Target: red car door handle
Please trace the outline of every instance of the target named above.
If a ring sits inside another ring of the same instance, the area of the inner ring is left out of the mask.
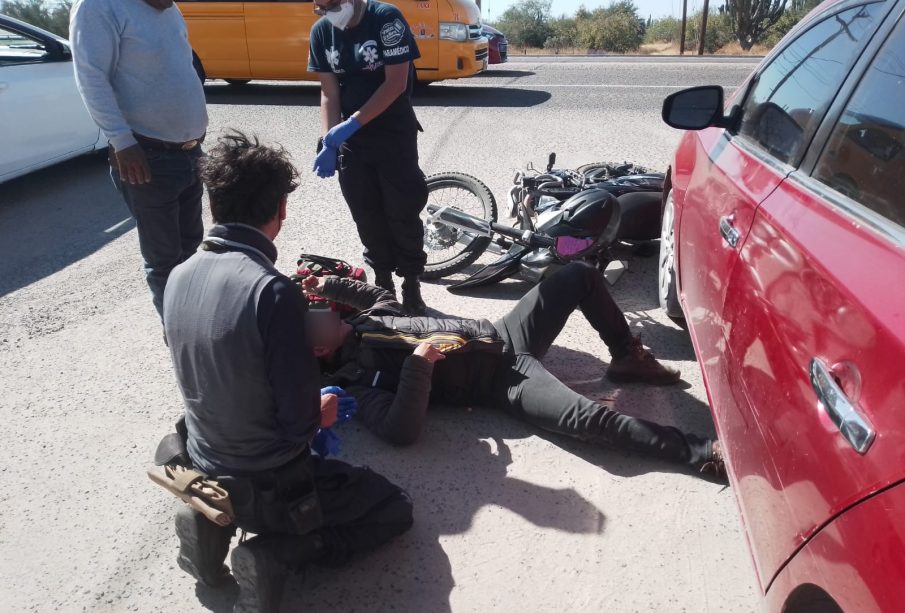
[[[741,236],[737,229],[736,230],[733,224],[733,216],[724,216],[720,218],[719,225],[720,232],[723,238],[733,249],[737,247]]]
[[[846,395],[825,363],[817,358],[812,358],[809,368],[810,380],[818,399],[826,412],[845,438],[859,454],[865,454],[875,439],[876,434],[871,424],[858,408]]]

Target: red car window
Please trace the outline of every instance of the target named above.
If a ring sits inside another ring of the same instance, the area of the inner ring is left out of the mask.
[[[905,24],[901,21],[869,68],[847,105],[818,161],[814,174],[815,178],[899,225],[905,227],[905,112]]]
[[[740,134],[748,138],[782,162],[795,164],[817,128],[832,100],[875,27],[876,18],[882,13],[882,3],[872,3],[855,7],[824,19],[802,34],[773,59],[758,77],[744,105]]]

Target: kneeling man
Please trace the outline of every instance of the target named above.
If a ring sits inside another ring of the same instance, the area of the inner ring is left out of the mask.
[[[319,427],[331,426],[336,418],[336,396],[320,396],[318,364],[305,337],[306,302],[298,286],[274,268],[277,252],[273,242],[286,216],[287,197],[297,186],[297,173],[284,151],[260,145],[257,141],[237,134],[222,138],[203,165],[202,177],[208,189],[214,226],[199,251],[172,271],[164,296],[164,325],[178,381],[184,398],[188,454],[196,469],[218,480],[230,493],[238,527],[259,535],[235,547],[230,565],[241,590],[235,612],[278,611],[286,574],[308,563],[342,564],[355,553],[372,549],[410,528],[413,505],[405,492],[371,470],[311,455],[310,444]],[[180,543],[179,565],[203,584],[217,584],[229,573],[223,565],[235,527],[220,528],[186,505],[177,515],[176,528]]]

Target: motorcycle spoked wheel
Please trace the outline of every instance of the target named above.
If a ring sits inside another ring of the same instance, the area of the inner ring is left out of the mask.
[[[478,179],[464,173],[450,172],[435,174],[427,177],[428,193],[428,203],[421,215],[424,225],[424,248],[427,255],[427,260],[422,278],[428,280],[441,278],[455,273],[467,267],[479,258],[491,242],[490,237],[478,236],[440,224],[427,224],[428,210],[448,206],[488,221],[497,222],[497,206],[494,198],[488,187]]]

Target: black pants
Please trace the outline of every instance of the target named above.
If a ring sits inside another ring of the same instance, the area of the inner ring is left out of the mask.
[[[543,429],[610,446],[639,452],[665,460],[697,466],[710,459],[710,441],[684,433],[675,428],[624,415],[576,393],[547,371],[540,361],[562,329],[571,313],[579,308],[607,345],[613,357],[619,357],[627,351],[631,336],[625,317],[610,295],[602,275],[595,268],[573,262],[539,284],[523,297],[511,312],[494,324],[506,343],[504,362],[496,376],[491,399],[493,403]]]
[[[403,277],[422,274],[427,257],[423,249],[424,230],[420,215],[427,202],[428,193],[424,175],[419,166],[417,144],[417,123],[412,116],[411,126],[389,132],[369,131],[370,126],[366,126],[342,148],[339,181],[343,194],[357,227],[360,239],[364,247],[364,260],[375,272],[396,273]]]
[[[253,495],[260,499],[247,505],[240,504],[248,495],[240,491],[241,482],[221,478],[220,482],[230,493],[236,512],[236,524],[241,528],[263,535],[286,534],[318,534],[324,544],[323,555],[317,562],[329,566],[340,566],[356,554],[374,549],[409,529],[412,524],[412,502],[406,492],[383,477],[366,467],[350,465],[340,461],[311,456],[304,473],[312,476],[323,519],[322,525],[313,530],[286,528],[293,523],[284,514],[284,506],[278,499],[270,509],[262,508],[261,498],[266,501],[269,488],[259,483],[267,483],[268,477],[257,477]],[[232,533],[227,529],[223,529],[223,537],[227,542]]]

